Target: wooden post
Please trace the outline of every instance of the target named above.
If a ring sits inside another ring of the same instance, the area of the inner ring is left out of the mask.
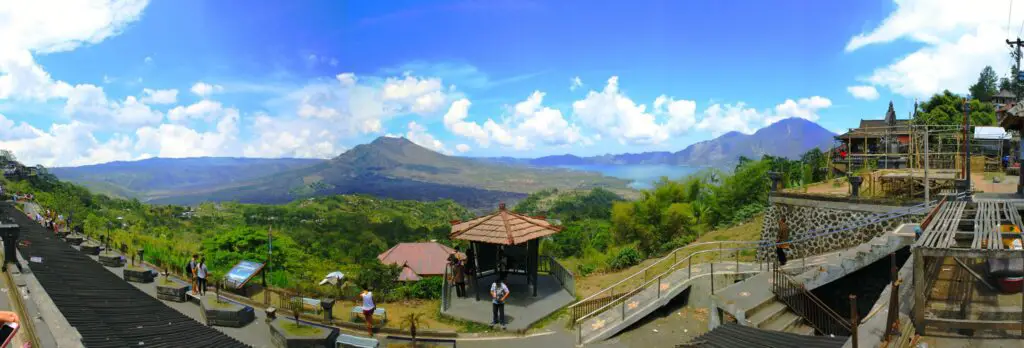
[[[913,319],[917,334],[923,336],[925,333],[924,316],[925,312],[928,291],[930,290],[925,288],[924,259],[920,249],[914,248],[912,251],[914,264],[913,271],[913,282],[911,285],[914,291]]]
[[[851,323],[851,339],[853,348],[858,348],[858,330],[859,318],[856,302],[856,295],[849,295],[851,310],[850,325]]]
[[[924,147],[924,184],[925,186],[924,191],[926,207],[930,207],[930,182],[928,177],[929,163],[928,152],[929,154],[928,144],[928,140],[929,136],[927,126],[925,126]]]

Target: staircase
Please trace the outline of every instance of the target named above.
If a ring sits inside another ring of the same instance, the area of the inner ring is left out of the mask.
[[[816,331],[787,306],[776,298],[771,286],[772,278],[772,272],[763,272],[742,282],[731,285],[715,295],[716,301],[722,301],[718,306],[737,318],[738,322],[742,325],[766,330],[809,335],[813,335]]]

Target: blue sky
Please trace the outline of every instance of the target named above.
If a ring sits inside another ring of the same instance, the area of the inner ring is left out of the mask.
[[[675,151],[729,131],[751,132],[784,117],[806,117],[835,132],[854,126],[859,118],[881,118],[890,99],[904,118],[914,101],[946,88],[962,93],[986,64],[1006,72],[1009,60],[1001,41],[1013,32],[1024,13],[1009,14],[1009,1],[992,0],[972,7],[953,1],[905,1],[902,7],[890,1],[604,1],[275,1],[125,0],[71,0],[52,5],[42,1],[0,6],[0,13],[16,20],[0,24],[0,35],[21,38],[0,44],[0,148],[12,149],[23,161],[48,165],[76,165],[161,156],[330,157],[382,135],[404,136],[424,146],[453,155],[530,157],[566,153],[583,155],[652,151]],[[68,8],[67,15],[53,15],[53,6]]]

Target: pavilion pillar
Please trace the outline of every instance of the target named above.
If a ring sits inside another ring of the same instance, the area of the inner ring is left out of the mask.
[[[473,285],[475,296],[475,300],[478,301],[480,300],[480,289],[479,278],[480,270],[481,266],[479,262],[479,257],[480,253],[476,242],[471,242],[470,246],[474,251],[474,268]]]
[[[532,264],[532,268],[528,266],[528,277],[532,278],[532,287],[533,285],[532,293],[535,298],[537,295],[538,282],[539,256],[539,239],[535,239],[528,242],[528,259],[530,260],[529,264]]]

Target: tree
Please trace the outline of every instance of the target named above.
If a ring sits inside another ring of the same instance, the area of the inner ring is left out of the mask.
[[[1010,79],[1003,77],[1005,78],[1000,78],[999,85],[998,89],[1001,91],[1004,90],[1008,90],[1013,91],[1013,85]]]
[[[929,100],[919,105],[919,112],[915,115],[914,123],[928,125],[959,125],[963,123],[963,106],[964,98],[947,90],[940,94],[936,94]],[[991,103],[982,102],[977,99],[971,99],[969,103],[970,109],[971,124],[975,126],[987,126],[995,123],[995,110]]]
[[[13,152],[9,150],[5,149],[0,149],[0,163],[4,164],[14,162],[18,161],[17,160]]]
[[[986,66],[980,74],[977,82],[969,88],[970,94],[973,99],[978,99],[984,102],[988,102],[994,94],[998,93],[997,86],[998,78],[991,66]]]

